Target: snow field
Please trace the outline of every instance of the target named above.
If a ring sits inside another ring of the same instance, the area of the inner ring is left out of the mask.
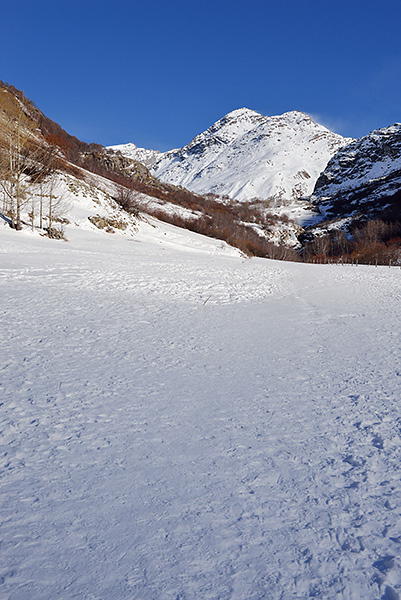
[[[401,596],[400,555],[401,531],[400,434],[401,430],[399,344],[400,269],[290,264],[255,259],[247,260],[225,245],[163,224],[155,228],[143,223],[135,238],[66,228],[68,242],[53,241],[0,229],[1,348],[0,375],[2,459],[0,597],[12,600],[97,599],[237,600],[325,598],[335,599],[393,600]]]

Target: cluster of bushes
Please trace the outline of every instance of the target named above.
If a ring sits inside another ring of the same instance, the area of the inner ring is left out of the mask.
[[[130,190],[146,194],[162,201],[159,205],[153,206],[146,205],[146,212],[161,220],[206,236],[223,240],[250,256],[266,257],[281,260],[300,260],[299,254],[294,250],[285,246],[278,246],[267,239],[265,232],[280,221],[288,221],[287,217],[279,217],[265,212],[263,201],[242,202],[222,202],[211,195],[204,197],[193,193],[183,188],[162,184],[155,188],[151,184],[137,181],[131,181]],[[132,193],[126,192],[127,188],[122,188],[115,199],[126,210],[135,214],[140,206]],[[176,213],[168,209],[172,204],[187,210]],[[253,227],[258,223],[258,228]]]
[[[401,222],[388,222],[379,219],[367,221],[354,227],[349,237],[342,231],[336,230],[315,238],[303,246],[303,259],[307,262],[327,262],[331,261],[354,262],[365,264],[387,265],[392,264],[401,264]]]
[[[147,209],[147,212],[159,219],[172,224],[209,237],[226,241],[231,246],[238,248],[248,256],[254,256],[279,260],[286,260],[299,261],[301,256],[294,250],[285,246],[278,246],[256,231],[251,225],[238,221],[228,212],[220,211],[216,211],[212,214],[205,214],[197,218],[186,217],[181,214],[175,214],[167,212],[161,207],[157,208]]]

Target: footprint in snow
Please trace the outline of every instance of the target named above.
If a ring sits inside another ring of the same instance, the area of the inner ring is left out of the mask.
[[[384,556],[378,560],[373,563],[373,567],[374,567],[383,573],[388,573],[395,565],[395,563],[394,556]]]
[[[400,596],[392,587],[388,586],[386,586],[384,594],[382,595],[380,600],[400,600]]]
[[[362,467],[365,463],[366,461],[362,458],[356,458],[351,455],[347,455],[342,461],[352,466],[353,467]]]

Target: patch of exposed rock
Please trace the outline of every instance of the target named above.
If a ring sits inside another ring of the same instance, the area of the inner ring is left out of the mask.
[[[141,163],[125,156],[118,152],[114,152],[110,150],[103,149],[86,152],[83,156],[84,163],[89,166],[91,165],[96,167],[97,172],[104,170],[110,172],[123,174],[128,177],[144,183],[154,183],[154,178],[150,173],[147,167]]]

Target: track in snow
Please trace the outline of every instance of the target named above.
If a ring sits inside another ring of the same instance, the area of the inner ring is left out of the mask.
[[[71,246],[29,239],[18,253],[9,254],[9,236],[0,247],[0,277],[2,304],[1,397],[1,597],[14,600],[95,599],[299,599],[303,598],[393,600],[401,596],[400,369],[399,361],[401,273],[399,269],[297,265],[258,260],[248,261],[213,250],[186,252],[172,244],[156,244],[141,236],[136,244],[123,239],[106,246],[73,242]]]

